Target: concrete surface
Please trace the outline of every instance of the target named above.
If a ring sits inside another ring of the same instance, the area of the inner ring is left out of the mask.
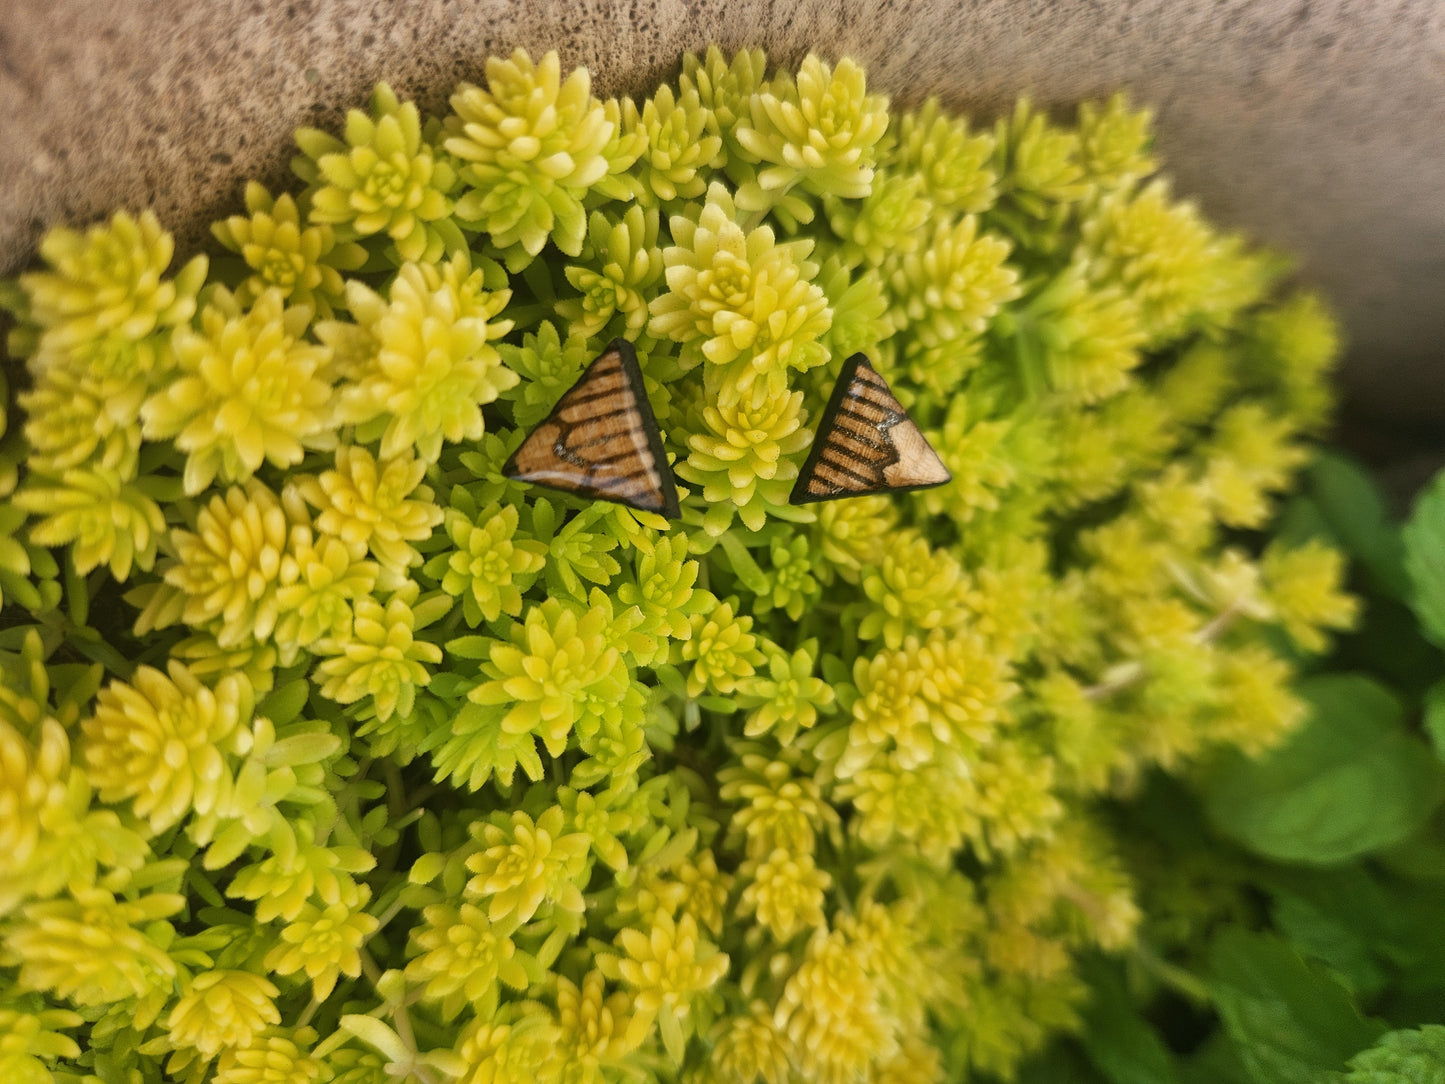
[[[1020,92],[1059,106],[1124,87],[1158,107],[1160,143],[1181,193],[1195,195],[1211,216],[1301,255],[1303,274],[1327,290],[1346,319],[1352,345],[1345,376],[1355,414],[1403,427],[1445,420],[1445,4],[1434,0],[591,0],[577,3],[423,0],[0,0],[0,274],[24,265],[40,232],[51,223],[84,224],[118,206],[153,206],[186,243],[196,243],[206,222],[238,207],[243,177],[285,183],[291,130],[299,124],[334,125],[381,78],[436,110],[459,78],[480,79],[484,57],[522,45],[536,55],[555,46],[567,65],[587,64],[600,92],[641,92],[675,72],[680,54],[715,40],[728,48],[761,43],[777,63],[796,63],[808,49],[865,62],[873,85],[908,103],[937,91],[952,105],[985,116],[999,112]]]

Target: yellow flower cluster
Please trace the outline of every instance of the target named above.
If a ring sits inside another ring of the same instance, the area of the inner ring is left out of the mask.
[[[712,49],[648,99],[594,98],[589,74],[517,50],[432,118],[382,85],[339,134],[298,132],[297,193],[247,187],[244,210],[213,227],[224,254],[172,270],[173,242],[151,213],[48,235],[37,268],[0,290],[25,367],[0,463],[0,1080],[211,1084],[756,1084],[1006,1079],[1053,1035],[1080,1024],[1081,957],[1130,947],[1141,917],[1118,841],[1095,811],[1154,771],[1180,771],[1223,749],[1268,750],[1300,719],[1282,646],[1313,653],[1356,616],[1336,552],[1259,538],[1328,414],[1334,324],[1310,295],[1276,297],[1275,265],[1218,233],[1156,175],[1147,115],[1117,97],[1064,124],[1025,104],[986,131],[929,103],[893,112],[851,59],[769,74],[763,53]],[[614,336],[633,342],[683,499],[677,520],[517,484],[501,474],[510,455]],[[787,502],[841,364],[863,350],[954,473],[941,488],[796,507]]]

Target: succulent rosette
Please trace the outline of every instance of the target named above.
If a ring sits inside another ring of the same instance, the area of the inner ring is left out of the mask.
[[[1156,178],[1148,116],[1116,98],[1063,125],[1026,105],[988,130],[929,104],[896,111],[848,58],[768,74],[762,53],[711,50],[646,100],[597,99],[588,73],[516,50],[431,119],[383,85],[340,133],[300,132],[299,190],[274,195],[257,185],[213,231],[221,250],[172,269],[173,241],[150,213],[47,236],[36,268],[5,287],[20,392],[0,452],[0,1081],[207,1084],[544,1084],[925,1081],[1008,1078],[1055,1035],[1080,1029],[1100,956],[1146,950],[1141,874],[1107,810],[1153,777],[1288,741],[1307,712],[1290,677],[1356,617],[1338,552],[1320,541],[1259,537],[1328,418],[1335,333],[1327,310]],[[683,500],[675,521],[507,479],[506,460],[613,336],[633,342]],[[797,507],[788,501],[834,379],[850,353],[864,351],[954,474],[937,490]]]

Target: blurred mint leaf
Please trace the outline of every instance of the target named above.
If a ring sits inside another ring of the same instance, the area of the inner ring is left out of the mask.
[[[1375,1045],[1349,1060],[1350,1071],[1342,1078],[1349,1084],[1445,1084],[1445,1025],[1425,1025],[1419,1029],[1395,1031],[1382,1036]]]
[[[1307,483],[1316,507],[1335,538],[1367,570],[1376,588],[1395,599],[1406,600],[1410,593],[1410,580],[1405,571],[1405,554],[1398,527],[1390,518],[1384,498],[1370,474],[1353,460],[1334,452],[1321,452],[1308,470]]]
[[[1182,1084],[1255,1084],[1229,1037],[1221,1030],[1216,1030],[1183,1064],[1181,1074]]]
[[[1215,938],[1209,953],[1209,982],[1222,1022],[1239,1058],[1256,1084],[1316,1084],[1325,1072],[1342,1069],[1347,1059],[1376,1040],[1385,1030],[1385,1025],[1361,1017],[1345,987],[1322,968],[1308,964],[1293,947],[1276,935],[1251,932],[1232,926]]]
[[[1439,646],[1445,646],[1445,471],[1435,477],[1418,498],[1410,518],[1402,529],[1401,535],[1405,551],[1405,567],[1411,582],[1410,602],[1428,638]]]
[[[1318,503],[1313,497],[1305,493],[1296,493],[1285,502],[1277,517],[1272,530],[1276,538],[1292,546],[1298,546],[1312,539],[1318,539],[1337,546],[1342,545],[1341,540],[1336,536]]]
[[[1100,961],[1091,961],[1080,970],[1091,987],[1092,999],[1086,1011],[1079,1041],[1090,1061],[1109,1084],[1173,1084],[1180,1079],[1175,1059],[1155,1029],[1143,1019],[1118,970]]]
[[[1402,706],[1387,688],[1360,674],[1327,674],[1304,679],[1298,690],[1311,709],[1305,723],[1285,744],[1256,760],[1235,752],[1224,756],[1205,781],[1203,794],[1207,815],[1216,827],[1256,853],[1279,861],[1318,864],[1337,863],[1400,841],[1422,826],[1440,797],[1441,772],[1438,765],[1404,727]]]
[[[1037,1055],[1020,1066],[1014,1084],[1112,1084],[1108,1079],[1100,1075],[1073,1043],[1053,1042]]]
[[[1359,627],[1354,632],[1340,638],[1329,668],[1336,672],[1359,670],[1368,672],[1405,699],[1420,697],[1442,674],[1441,650],[1425,638],[1416,615],[1405,603],[1381,597],[1368,599]]]
[[[1275,899],[1271,912],[1275,926],[1304,956],[1321,961],[1344,982],[1356,997],[1369,997],[1381,992],[1390,977],[1377,960],[1365,932],[1343,921],[1300,896],[1286,892]]]
[[[1374,965],[1390,973],[1397,1001],[1401,990],[1427,997],[1435,1005],[1432,1012],[1413,1018],[1391,1011],[1391,1020],[1401,1026],[1438,1018],[1440,1006],[1445,1003],[1445,924],[1440,923],[1439,884],[1388,874],[1374,861],[1326,870],[1277,866],[1263,871],[1260,887],[1280,901],[1290,897],[1307,902],[1316,913],[1338,928],[1346,930],[1367,948]],[[1320,955],[1334,966],[1339,964],[1308,941],[1300,946],[1307,953]],[[1297,931],[1286,927],[1285,933],[1293,939]]]
[[[1430,739],[1438,759],[1445,763],[1445,681],[1441,681],[1432,686],[1427,692],[1424,698],[1424,708],[1423,725]]]

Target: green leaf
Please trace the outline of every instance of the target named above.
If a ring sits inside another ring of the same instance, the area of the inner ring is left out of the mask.
[[[1339,547],[1342,543],[1332,529],[1317,501],[1304,494],[1295,494],[1285,502],[1274,523],[1272,532],[1278,540],[1295,548],[1314,538]]]
[[[74,558],[74,550],[69,550],[66,555],[64,567],[65,571],[65,592],[70,604],[70,619],[75,626],[84,628],[88,623],[90,592],[86,578],[78,573]],[[7,561],[7,567],[15,567]],[[14,543],[10,538],[5,540]]]
[[[1199,1048],[1194,1051],[1183,1065],[1181,1077],[1184,1084],[1255,1084],[1227,1033],[1217,1029]]]
[[[433,1068],[448,1077],[455,1078],[460,1078],[468,1071],[468,1065],[466,1061],[450,1050],[436,1049],[421,1055],[419,1060],[420,1064]]]
[[[475,677],[465,677],[459,674],[447,672],[434,674],[425,692],[432,698],[447,701],[461,699],[476,684]]]
[[[1405,554],[1405,566],[1411,585],[1409,600],[1428,638],[1439,646],[1445,646],[1445,472],[1440,472],[1417,500],[1410,518],[1401,531]]]
[[[7,605],[12,602],[33,613],[48,609],[39,591],[27,578],[4,569],[0,569],[0,594]]]
[[[490,658],[492,645],[495,641],[491,637],[475,635],[468,635],[449,640],[445,644],[445,651],[454,658],[473,660],[486,660]]]
[[[1437,759],[1445,764],[1445,681],[1441,681],[1430,688],[1425,695],[1423,724],[1435,751]]]
[[[207,870],[221,869],[237,859],[254,838],[244,821],[235,821],[219,832],[207,850],[202,867]],[[259,801],[254,801],[246,804],[259,805]]]
[[[1376,1044],[1350,1060],[1350,1071],[1345,1078],[1348,1084],[1445,1084],[1445,1026],[1430,1024],[1415,1030],[1394,1031],[1382,1036]]]
[[[1345,983],[1356,997],[1370,997],[1380,992],[1389,981],[1389,976],[1377,961],[1364,931],[1342,922],[1335,916],[1321,910],[1312,901],[1286,892],[1276,898],[1272,911],[1275,926],[1305,956],[1322,962]]]
[[[330,732],[317,732],[296,735],[280,740],[267,751],[265,762],[270,767],[285,765],[292,766],[315,763],[333,756],[341,750],[342,740]]]
[[[733,701],[725,697],[704,695],[696,698],[696,702],[702,709],[720,714],[730,714],[738,710],[738,705]]]
[[[1426,830],[1389,849],[1374,856],[1390,873],[1410,882],[1424,882],[1445,888],[1445,835]]]
[[[418,858],[412,865],[409,875],[409,881],[414,884],[428,884],[441,874],[446,866],[447,856],[439,853],[427,853]]]
[[[1332,670],[1362,670],[1372,674],[1407,699],[1420,696],[1442,675],[1441,650],[1426,639],[1414,612],[1404,603],[1377,596],[1365,608],[1360,625],[1354,633],[1339,640]]]
[[[266,696],[257,706],[256,711],[258,715],[267,718],[277,727],[282,726],[296,718],[305,707],[309,696],[310,684],[303,678],[279,686]]]
[[[1024,1063],[1020,1068],[1016,1080],[1016,1084],[1109,1084],[1106,1078],[1101,1076],[1072,1043],[1053,1042],[1037,1056]]]
[[[345,1014],[340,1019],[340,1027],[398,1064],[409,1064],[414,1054],[396,1032],[376,1018],[358,1014]]]
[[[222,907],[226,904],[220,892],[202,871],[192,868],[186,873],[186,882],[190,889],[204,901],[216,907]]]
[[[1366,568],[1376,586],[1391,597],[1402,600],[1409,598],[1410,579],[1405,570],[1405,552],[1398,527],[1392,522],[1380,490],[1368,472],[1345,456],[1323,451],[1308,470],[1308,483],[1320,512],[1339,543]]]
[[[420,600],[413,608],[414,630],[419,631],[425,628],[446,616],[453,607],[455,600],[444,592],[435,591]]]
[[[1224,756],[1205,781],[1203,798],[1213,825],[1258,854],[1281,861],[1317,864],[1337,863],[1401,841],[1424,824],[1440,798],[1441,769],[1403,725],[1401,705],[1385,687],[1359,674],[1328,674],[1304,680],[1298,689],[1311,709],[1305,724],[1281,747],[1255,760],[1235,752]]]
[[[1261,887],[1279,899],[1291,896],[1307,901],[1315,911],[1362,941],[1373,959],[1403,989],[1434,992],[1436,1006],[1445,992],[1445,925],[1439,921],[1438,886],[1388,875],[1373,862],[1328,870],[1315,870],[1277,866],[1262,871]],[[1314,952],[1317,946],[1305,945],[1306,951]],[[1416,1019],[1428,1019],[1437,1012]]]
[[[404,972],[395,968],[384,971],[375,984],[376,991],[385,1003],[392,1004],[400,1004],[406,996],[407,988]]]
[[[1342,1069],[1347,1059],[1372,1043],[1385,1029],[1384,1024],[1362,1018],[1345,988],[1322,968],[1309,966],[1287,942],[1275,935],[1251,932],[1230,926],[1215,939],[1209,951],[1209,983],[1219,1014],[1237,1054],[1256,1084],[1315,1084],[1322,1072]]]
[[[729,532],[722,535],[718,541],[733,571],[746,588],[756,594],[767,595],[771,589],[769,578],[752,557],[742,542],[735,533]]]
[[[1093,999],[1084,1017],[1084,1026],[1079,1040],[1090,1061],[1110,1084],[1172,1084],[1180,1079],[1174,1057],[1154,1028],[1142,1018],[1117,969],[1094,962],[1080,969],[1092,988]]]
[[[665,1005],[658,1014],[658,1024],[665,1050],[675,1065],[682,1065],[687,1039],[675,1010],[670,1006]]]

